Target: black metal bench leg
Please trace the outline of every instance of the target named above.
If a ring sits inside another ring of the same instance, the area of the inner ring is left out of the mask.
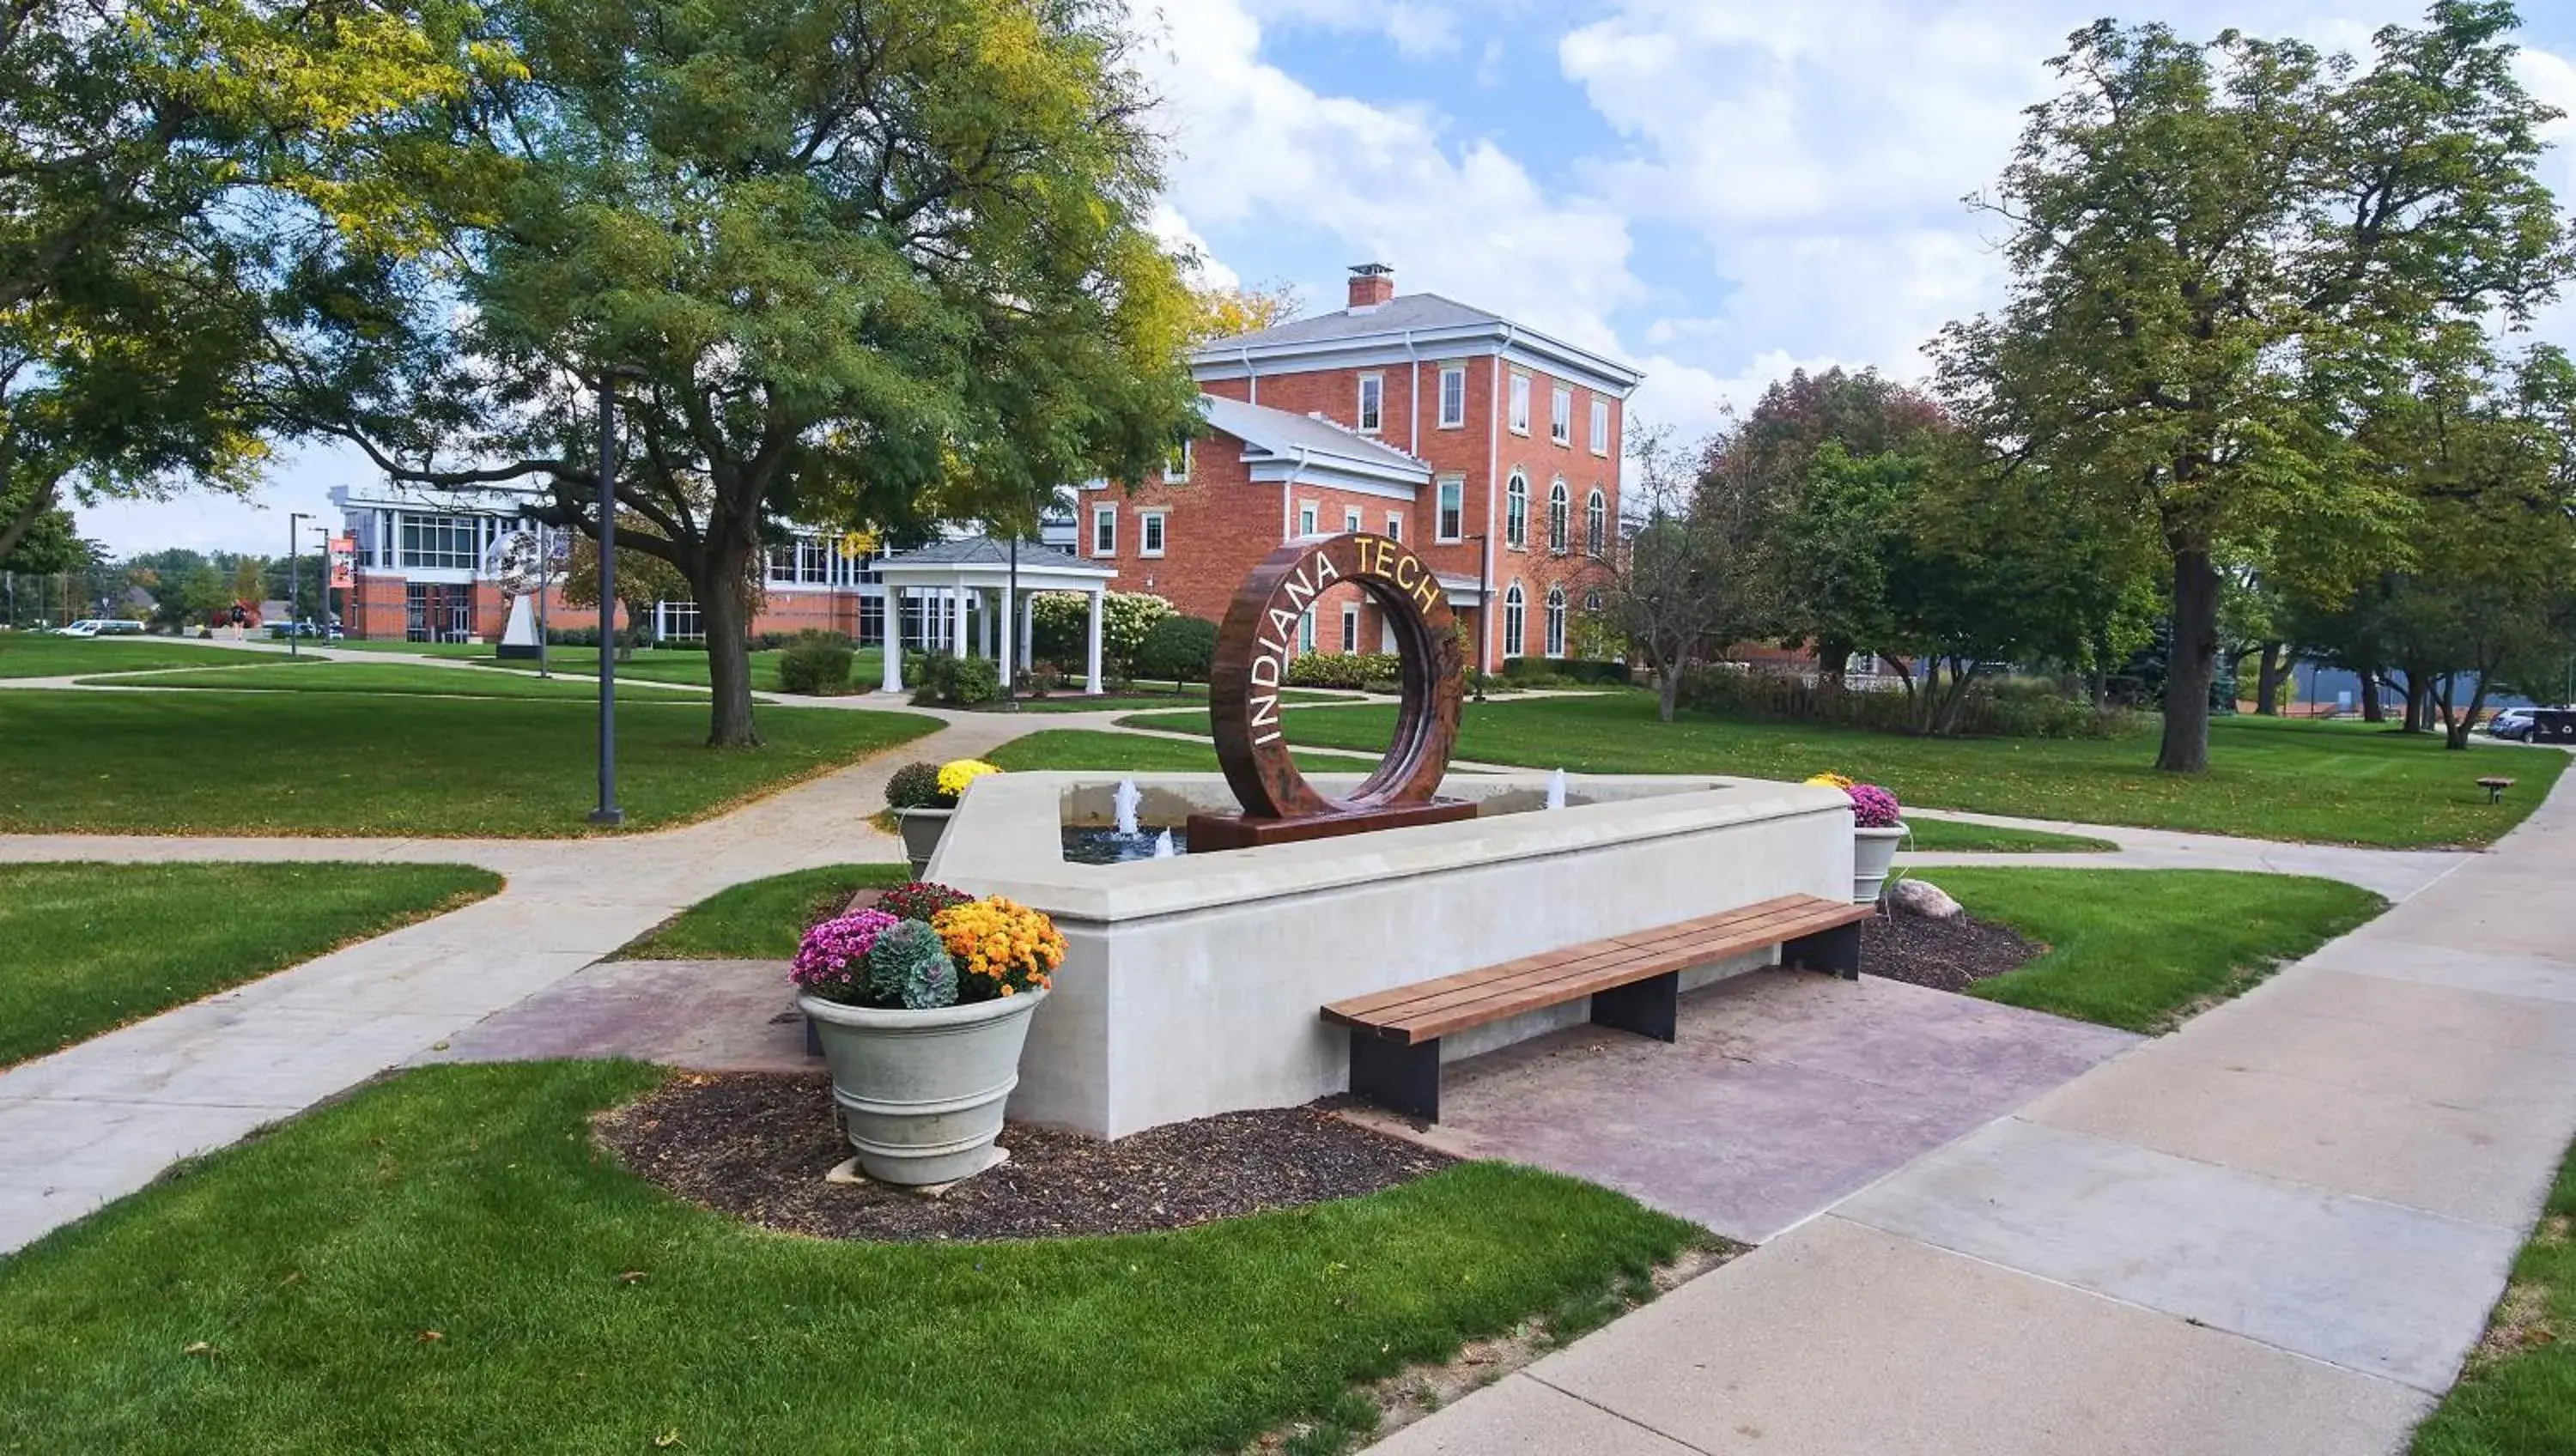
[[[1438,1038],[1408,1044],[1353,1028],[1349,1031],[1351,1094],[1382,1107],[1429,1123],[1439,1120],[1440,1046]]]
[[[1592,994],[1590,1018],[1594,1025],[1623,1030],[1672,1044],[1677,1038],[1678,970]]]
[[[1857,980],[1860,973],[1862,934],[1860,923],[1854,923],[1785,942],[1782,947],[1782,964],[1835,973],[1845,979]]]

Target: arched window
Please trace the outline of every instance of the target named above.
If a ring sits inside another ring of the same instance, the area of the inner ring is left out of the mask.
[[[1544,626],[1546,655],[1552,658],[1563,658],[1566,654],[1566,619],[1567,599],[1562,585],[1551,585],[1545,600]]]
[[[1603,608],[1603,598],[1601,592],[1597,589],[1587,591],[1584,601],[1583,610],[1588,614],[1598,614]]]
[[[1524,655],[1525,639],[1525,595],[1521,586],[1516,582],[1507,587],[1503,600],[1503,654],[1507,659]]]
[[[1505,521],[1505,534],[1507,547],[1524,548],[1527,542],[1528,486],[1524,476],[1516,472],[1509,478],[1506,494]]]
[[[1590,491],[1587,501],[1585,521],[1585,553],[1599,558],[1606,552],[1606,495],[1597,485]]]
[[[1562,555],[1569,550],[1569,493],[1565,482],[1560,478],[1552,483],[1548,503],[1548,544],[1551,552]]]

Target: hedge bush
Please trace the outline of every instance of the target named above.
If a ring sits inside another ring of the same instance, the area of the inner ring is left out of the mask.
[[[889,778],[885,792],[888,808],[899,809],[933,807],[939,802],[938,781],[938,765],[926,762],[913,762],[900,767]]]
[[[1288,666],[1286,680],[1289,686],[1353,690],[1394,683],[1401,679],[1401,657],[1391,653],[1347,654],[1316,654],[1297,656]]]
[[[1218,637],[1217,623],[1189,616],[1172,616],[1159,619],[1149,630],[1134,662],[1137,677],[1171,680],[1176,684],[1207,681]]]
[[[1703,667],[1685,673],[1678,700],[1682,707],[1714,716],[1802,721],[1896,733],[1917,733],[1910,696],[1898,687],[1867,689],[1839,688],[1794,675]],[[2148,716],[2120,709],[2099,710],[2061,695],[2044,683],[2006,679],[1973,684],[1956,720],[1956,736],[2071,739],[2132,736],[2155,726]]]
[[[1524,656],[1505,660],[1501,676],[1513,681],[1525,683],[1540,680],[1581,684],[1605,684],[1624,685],[1632,680],[1627,664],[1619,661]]]
[[[850,692],[854,650],[845,636],[816,632],[797,637],[784,650],[778,669],[782,691],[805,695],[838,695]]]
[[[972,707],[993,701],[1001,695],[997,666],[990,658],[960,658],[946,654],[932,654],[922,659],[915,680],[917,689],[911,701],[916,705]]]

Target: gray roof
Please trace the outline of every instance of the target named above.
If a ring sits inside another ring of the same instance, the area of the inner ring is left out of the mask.
[[[1428,292],[1396,296],[1386,303],[1360,312],[1342,310],[1295,320],[1266,329],[1210,341],[1197,351],[1199,356],[1221,357],[1241,348],[1313,342],[1391,332],[1504,324],[1502,317]]]
[[[1008,542],[980,536],[937,541],[911,551],[888,554],[881,565],[987,565],[1008,567],[1012,558]],[[1024,569],[1036,568],[1098,571],[1102,568],[1060,549],[1025,540],[1018,545],[1017,562]]]
[[[1242,440],[1259,451],[1282,458],[1310,455],[1333,457],[1378,469],[1428,478],[1428,464],[1378,440],[1358,434],[1328,420],[1211,395],[1201,395],[1200,407],[1212,427]]]

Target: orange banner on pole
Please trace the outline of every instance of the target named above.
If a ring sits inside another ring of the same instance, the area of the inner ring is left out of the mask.
[[[354,535],[335,535],[329,539],[329,586],[338,589],[354,588],[354,572],[356,545]]]

